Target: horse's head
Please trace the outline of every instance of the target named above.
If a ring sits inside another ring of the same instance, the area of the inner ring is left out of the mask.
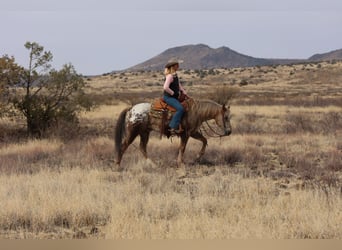
[[[228,136],[231,134],[232,130],[230,122],[230,106],[226,107],[225,105],[222,105],[222,109],[217,114],[215,118],[215,121],[218,126],[222,129],[222,136]]]

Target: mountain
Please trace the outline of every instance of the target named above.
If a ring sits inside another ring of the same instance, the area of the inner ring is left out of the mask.
[[[312,61],[321,61],[338,60],[342,60],[342,49],[338,49],[340,50],[336,50],[326,53],[320,54],[316,54],[312,56],[307,60]]]
[[[146,70],[162,70],[167,62],[171,59],[175,59],[183,61],[181,65],[181,69],[199,69],[222,68],[245,67],[282,64],[286,64],[304,62],[308,62],[308,59],[275,59],[257,58],[239,53],[227,47],[222,47],[215,49],[203,44],[198,44],[196,45],[188,45],[171,48],[152,58],[146,61],[129,68],[127,70],[131,71]],[[325,54],[312,56],[315,58],[313,59],[309,58],[309,60],[320,60],[319,57],[323,55],[327,57],[329,56]],[[340,50],[340,57],[342,60],[342,50]],[[330,57],[336,56],[335,54]]]
[[[159,70],[163,69],[165,64],[171,59],[177,59],[183,61],[181,67],[184,69],[197,69],[220,68],[245,67],[258,65],[262,65],[269,64],[267,60],[244,55],[230,49],[226,47],[222,47],[215,49],[203,44],[196,45],[188,45],[171,48],[156,56],[144,62],[127,69],[132,71],[137,70]]]

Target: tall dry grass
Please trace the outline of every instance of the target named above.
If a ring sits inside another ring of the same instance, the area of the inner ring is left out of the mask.
[[[164,174],[146,173],[143,169],[147,163],[140,162],[125,173],[117,173],[95,170],[86,171],[78,168],[57,173],[44,170],[38,174],[1,177],[0,199],[7,201],[1,203],[0,218],[0,231],[9,237],[12,232],[20,232],[19,237],[29,238],[54,237],[68,238],[87,237],[114,239],[183,239],[282,238],[341,238],[342,234],[340,227],[341,215],[341,195],[334,189],[320,190],[292,189],[286,192],[275,186],[271,180],[264,177],[252,178],[244,178],[240,175],[217,169],[214,174],[198,179],[188,179],[180,180],[171,172]]]
[[[149,152],[152,160],[145,161],[134,145],[128,151],[123,163],[125,167],[125,172],[113,172],[109,160],[112,154],[113,144],[109,137],[101,137],[68,145],[58,141],[29,141],[23,145],[14,144],[0,150],[2,158],[14,154],[25,156],[29,152],[32,158],[25,158],[28,163],[25,169],[35,169],[35,171],[21,171],[20,165],[25,163],[18,157],[12,161],[13,171],[4,171],[0,176],[0,199],[5,202],[0,203],[0,238],[95,238],[118,239],[200,239],[273,238],[342,238],[342,232],[340,228],[342,200],[340,187],[341,179],[336,179],[335,183],[325,180],[314,168],[310,170],[312,177],[308,179],[299,160],[288,161],[288,159],[311,158],[306,155],[321,152],[322,165],[311,165],[328,173],[341,174],[341,169],[333,169],[323,163],[338,146],[338,141],[333,139],[327,141],[324,135],[314,137],[307,135],[302,137],[292,136],[287,138],[261,135],[234,135],[227,138],[210,140],[209,148],[202,162],[193,165],[193,156],[201,146],[195,141],[190,141],[186,157],[186,177],[180,179],[174,158],[175,154],[168,156],[170,150],[176,149],[176,141],[160,140],[155,137],[151,138]],[[333,164],[342,163],[338,157]],[[342,156],[335,152],[335,157]],[[44,154],[44,157],[35,157]]]

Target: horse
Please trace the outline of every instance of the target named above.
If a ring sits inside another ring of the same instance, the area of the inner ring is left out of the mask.
[[[183,157],[187,143],[190,137],[202,142],[202,147],[199,153],[198,153],[196,161],[199,161],[205,152],[207,145],[207,140],[201,132],[200,130],[201,124],[210,120],[214,120],[219,131],[214,132],[219,136],[228,136],[231,134],[232,130],[230,122],[230,106],[222,105],[212,100],[196,100],[191,98],[184,101],[188,111],[186,111],[182,118],[181,125],[183,132],[177,135],[180,137],[180,144],[178,150],[177,164],[179,168],[184,164]],[[140,143],[139,148],[145,158],[147,159],[147,152],[146,148],[148,143],[150,132],[154,130],[160,132],[169,138],[171,135],[168,129],[162,130],[154,123],[156,118],[152,117],[151,112],[152,112],[151,103],[145,103],[147,102],[137,104],[129,108],[124,109],[120,114],[116,123],[115,136],[115,148],[116,158],[115,163],[120,169],[120,164],[124,153],[128,147],[135,139],[139,134],[140,138]],[[161,121],[159,118],[159,125]]]

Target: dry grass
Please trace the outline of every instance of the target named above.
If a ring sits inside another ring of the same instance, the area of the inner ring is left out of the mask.
[[[216,74],[199,79],[194,71],[180,73],[189,93],[196,97],[206,97],[209,92],[233,86],[235,98],[230,100],[232,117],[233,135],[221,139],[210,138],[206,153],[200,162],[195,163],[194,158],[201,146],[198,141],[190,140],[185,154],[186,176],[179,179],[180,170],[176,168],[176,158],[178,139],[168,140],[155,134],[150,138],[148,153],[152,160],[145,160],[137,149],[138,141],[134,142],[124,156],[122,163],[125,170],[121,172],[113,171],[114,149],[113,135],[115,121],[122,109],[130,105],[126,98],[131,98],[131,103],[160,96],[162,74],[154,72],[138,72],[110,74],[88,80],[91,86],[89,90],[98,101],[99,106],[95,111],[80,115],[81,127],[77,135],[69,139],[52,137],[40,140],[30,140],[23,137],[23,122],[0,119],[0,224],[0,238],[36,239],[55,238],[146,239],[253,239],[257,238],[286,239],[290,238],[341,239],[342,203],[342,105],[341,101],[342,85],[342,62],[317,64],[229,69],[218,69]]]
[[[118,104],[114,105],[102,105],[94,110],[89,112],[83,113],[80,116],[81,119],[87,119],[93,121],[97,119],[110,119],[112,123],[114,120],[124,108],[128,107],[129,105],[125,103],[119,102]]]
[[[21,236],[29,238],[54,237],[68,238],[89,237],[115,239],[192,239],[263,238],[341,238],[340,223],[341,219],[341,203],[340,194],[334,189],[321,190],[317,189],[312,190],[293,188],[285,190],[276,186],[273,181],[264,177],[244,178],[239,174],[230,173],[218,166],[216,172],[209,176],[179,180],[172,171],[163,174],[149,173],[142,169],[149,163],[140,162],[125,173],[117,173],[95,170],[85,171],[81,169],[65,170],[59,173],[43,170],[38,174],[1,177],[1,199],[7,201],[1,205],[0,220],[1,231],[9,235],[19,231]]]
[[[295,238],[342,238],[342,232],[340,228],[341,214],[341,154],[338,150],[339,142],[336,138],[327,139],[324,135],[314,136],[310,135],[298,136],[233,135],[224,139],[211,139],[207,152],[202,162],[193,165],[193,156],[199,148],[197,141],[190,141],[186,156],[186,178],[179,178],[174,157],[165,153],[171,150],[175,150],[177,141],[172,142],[151,137],[149,152],[153,162],[144,160],[134,145],[128,150],[123,162],[126,170],[122,172],[113,172],[109,160],[112,156],[113,144],[109,138],[103,137],[67,145],[57,141],[29,141],[25,144],[19,145],[15,144],[1,150],[1,156],[5,158],[13,153],[24,156],[29,153],[31,158],[27,158],[26,168],[33,170],[39,166],[35,171],[21,173],[19,169],[0,175],[0,199],[4,201],[0,206],[0,234],[2,238],[95,238],[118,239],[178,239]],[[11,162],[13,167],[26,163],[18,158]],[[38,158],[44,152],[47,156]]]

